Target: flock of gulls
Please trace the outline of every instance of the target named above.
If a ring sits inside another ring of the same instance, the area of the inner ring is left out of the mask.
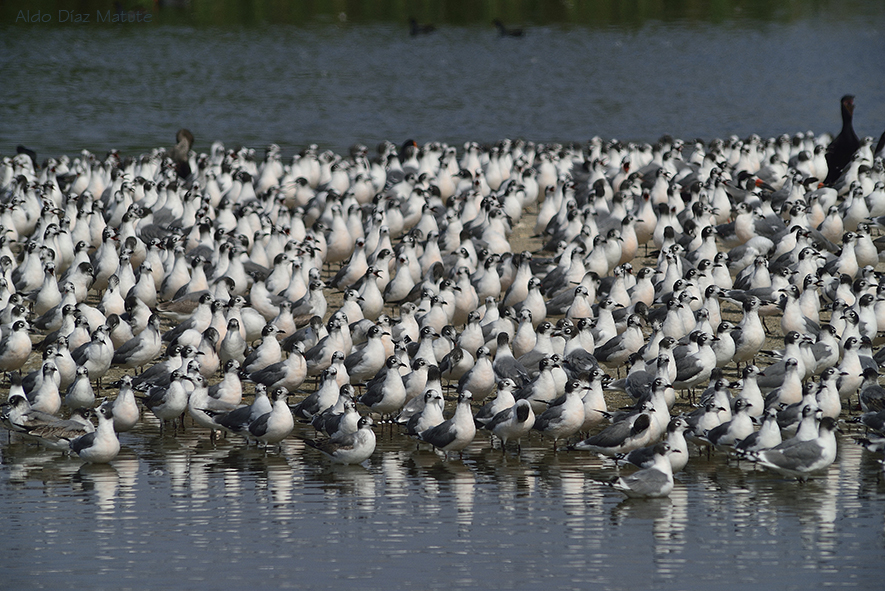
[[[103,160],[88,152],[39,161],[26,147],[0,164],[0,367],[10,383],[0,419],[12,438],[20,438],[97,463],[113,461],[120,449],[118,434],[130,431],[151,412],[169,437],[188,421],[214,441],[219,432],[271,450],[295,431],[296,422],[310,422],[318,435],[305,442],[336,463],[362,463],[376,451],[376,429],[458,456],[479,437],[510,454],[526,439],[546,438],[559,454],[592,452],[635,467],[608,484],[632,497],[666,497],[693,453],[739,458],[803,481],[834,463],[840,422],[859,422],[857,441],[875,454],[885,451],[885,391],[877,382],[885,354],[885,282],[876,271],[884,245],[870,233],[885,224],[884,142],[858,138],[852,128],[853,96],[842,98],[843,130],[837,135],[683,141],[664,136],[653,145],[594,139],[581,146],[504,140],[492,146],[382,143],[374,156],[357,144],[346,157],[311,146],[284,163],[279,147],[227,149],[217,141],[208,153],[195,154],[191,132],[180,130],[175,147],[127,158],[112,150]]]

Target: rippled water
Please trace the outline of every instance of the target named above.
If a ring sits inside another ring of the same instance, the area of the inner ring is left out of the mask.
[[[801,485],[746,465],[726,464],[722,457],[693,457],[668,500],[629,500],[596,482],[615,475],[612,468],[588,453],[551,451],[548,442],[532,441],[519,454],[490,449],[487,440],[478,439],[462,459],[444,460],[433,452],[417,449],[398,435],[381,437],[378,451],[365,466],[332,467],[298,439],[288,439],[280,455],[222,440],[214,449],[201,431],[163,437],[149,420],[134,433],[121,436],[125,447],[112,466],[93,466],[19,444],[3,446],[0,491],[5,533],[0,543],[6,588],[216,588],[220,586],[340,588],[538,588],[675,589],[708,585],[731,590],[754,584],[781,589],[833,587],[878,588],[885,559],[885,486],[875,459],[843,439],[839,459],[824,476]]]
[[[357,141],[373,147],[380,140],[488,141],[520,136],[537,141],[585,141],[593,136],[652,142],[665,132],[686,139],[755,134],[766,136],[804,131],[839,132],[838,100],[845,93],[857,94],[857,133],[878,137],[885,128],[885,43],[885,14],[880,3],[871,2],[868,15],[832,13],[786,23],[735,20],[719,24],[649,21],[633,29],[552,25],[531,27],[522,39],[500,39],[489,25],[442,26],[432,35],[411,39],[402,23],[225,28],[172,26],[82,27],[6,26],[0,36],[0,69],[4,74],[4,90],[0,99],[0,153],[24,142],[45,156],[87,148],[101,153],[113,147],[130,152],[171,144],[178,127],[187,126],[197,135],[196,149],[207,152],[212,140],[260,147],[276,141],[290,154],[311,142],[341,152]]]

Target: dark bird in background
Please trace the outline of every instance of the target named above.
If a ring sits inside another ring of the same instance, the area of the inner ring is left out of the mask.
[[[414,17],[410,17],[409,21],[410,27],[410,35],[414,37],[425,34],[430,34],[436,30],[435,26],[431,24],[419,24]]]
[[[878,156],[883,153],[883,150],[885,150],[885,132],[884,130],[878,141],[874,152],[874,156]]]
[[[860,146],[860,141],[853,127],[854,95],[844,95],[841,100],[842,128],[840,132],[827,148],[826,159],[828,166],[828,173],[824,183],[831,186],[841,176],[842,172]]]
[[[506,27],[500,19],[495,19],[493,22],[498,31],[500,37],[522,37],[524,33],[523,29],[519,28],[511,29]]]
[[[194,136],[187,128],[181,128],[176,135],[176,144],[170,151],[170,155],[176,166],[176,171],[179,177],[186,178],[190,176],[191,172],[190,166],[188,160],[188,155],[194,143]]]

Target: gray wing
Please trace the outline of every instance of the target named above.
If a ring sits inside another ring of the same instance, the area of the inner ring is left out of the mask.
[[[420,439],[438,448],[442,448],[453,442],[456,438],[456,434],[451,420],[448,420],[419,434]]]
[[[71,443],[71,448],[74,452],[79,454],[80,451],[87,448],[91,446],[95,438],[96,434],[94,433],[89,433],[75,439]]]
[[[334,456],[335,453],[341,450],[345,451],[349,451],[353,449],[356,443],[356,433],[350,433],[323,441],[305,440],[306,444],[330,456]]]
[[[646,496],[658,493],[669,483],[669,479],[667,475],[659,470],[650,468],[639,471],[621,479],[635,494]]]
[[[692,355],[681,359],[677,360],[677,372],[676,381],[681,382],[685,381],[699,374],[703,368],[694,355]]]
[[[537,417],[533,428],[542,431],[554,424],[561,422],[563,419],[563,415],[565,410],[562,404],[549,406],[541,415]]]
[[[295,406],[292,409],[293,414],[298,417],[306,419],[312,419],[319,411],[319,402],[318,404],[319,397],[316,392],[314,392]]]
[[[530,378],[525,369],[517,360],[511,357],[505,357],[494,364],[494,371],[501,378],[507,377],[513,379],[517,384],[530,382]]]
[[[623,456],[623,461],[633,464],[640,468],[648,468],[654,463],[654,446],[648,446],[648,447],[637,449]],[[620,454],[618,457],[621,458]]]
[[[759,453],[761,459],[773,466],[779,467],[788,470],[794,470],[801,469],[812,464],[821,456],[822,448],[816,440],[808,440],[780,449],[767,450]]]
[[[359,402],[366,406],[371,407],[381,401],[384,395],[383,388],[383,381],[374,386],[370,386],[362,397],[360,397]]]
[[[492,431],[497,425],[511,421],[512,419],[515,407],[510,407],[499,412],[485,424],[485,429]]]
[[[631,427],[627,421],[622,421],[611,425],[598,434],[589,438],[584,440],[580,445],[605,448],[618,446],[630,435]]]
[[[267,430],[268,421],[272,413],[265,413],[249,424],[249,430],[252,435],[259,437],[265,434]]]
[[[249,375],[249,379],[254,382],[263,384],[267,386],[272,386],[285,377],[286,373],[285,361],[281,361],[273,364],[263,369],[256,371]]]
[[[113,364],[118,364],[123,363],[130,354],[143,348],[145,343],[143,338],[138,337],[134,337],[121,345],[122,346],[114,351]]]
[[[656,377],[652,374],[642,370],[629,374],[625,379],[624,389],[629,395],[635,399],[642,398],[651,392],[651,387]]]
[[[605,361],[612,355],[620,351],[622,343],[624,339],[623,334],[614,336],[599,347],[593,352],[597,360]]]

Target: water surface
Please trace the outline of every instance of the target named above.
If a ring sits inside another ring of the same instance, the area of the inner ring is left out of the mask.
[[[822,476],[803,485],[745,465],[727,464],[722,456],[693,457],[668,500],[625,500],[621,494],[598,483],[614,476],[614,468],[588,453],[552,451],[548,442],[533,440],[520,452],[494,450],[480,437],[460,460],[420,450],[400,435],[381,435],[379,449],[365,466],[333,467],[295,437],[286,441],[282,453],[267,453],[230,439],[213,448],[200,430],[161,437],[156,424],[147,419],[135,432],[121,436],[125,448],[111,466],[93,466],[17,443],[1,447],[0,501],[6,525],[0,547],[5,562],[4,579],[9,588],[89,588],[126,589],[247,587],[318,588],[527,589],[531,588],[678,589],[711,585],[727,590],[759,585],[774,589],[804,589],[825,586],[877,589],[885,559],[885,489],[876,460],[843,438],[838,461]]]
[[[521,39],[500,38],[486,20],[460,26],[441,24],[434,34],[412,38],[402,22],[229,26],[145,25],[75,27],[6,24],[0,37],[0,68],[4,73],[4,91],[0,99],[0,153],[24,142],[44,156],[89,149],[101,154],[113,147],[131,154],[171,143],[178,127],[193,129],[199,151],[208,151],[211,141],[261,148],[274,141],[290,154],[313,142],[342,153],[357,141],[373,147],[382,140],[444,141],[457,145],[467,141],[494,142],[507,136],[537,141],[583,142],[594,136],[652,142],[665,133],[690,140],[756,133],[766,137],[808,131],[837,133],[840,127],[838,100],[846,92],[857,95],[855,126],[860,135],[880,136],[885,127],[885,9],[873,1],[858,13],[832,11],[795,20],[734,19],[722,23],[688,20],[648,20],[626,26],[594,27],[566,22],[531,25]]]

